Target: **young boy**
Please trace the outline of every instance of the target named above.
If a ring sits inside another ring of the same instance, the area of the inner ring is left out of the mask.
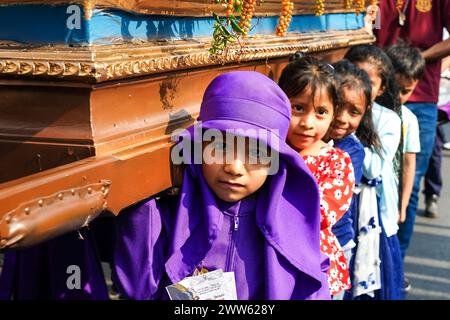
[[[399,223],[403,223],[406,218],[406,210],[413,187],[415,175],[416,153],[420,152],[420,141],[418,121],[415,115],[404,105],[408,100],[424,73],[425,65],[425,61],[417,48],[411,47],[402,42],[400,42],[395,45],[389,47],[385,50],[392,62],[394,68],[396,81],[399,87],[400,95],[400,99],[402,104],[403,132],[404,137],[403,146],[403,172],[400,202]]]

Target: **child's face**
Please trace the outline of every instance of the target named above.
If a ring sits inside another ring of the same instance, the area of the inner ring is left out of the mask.
[[[405,77],[401,75],[396,74],[395,77],[398,86],[400,91],[400,96],[401,104],[405,104],[408,100],[409,98],[412,94],[419,81],[411,78]]]
[[[372,89],[372,103],[379,95],[380,97],[383,93],[384,89],[382,86],[382,79],[380,75],[377,67],[373,63],[367,62],[357,62],[359,63],[355,63],[359,68],[367,72],[368,75],[371,81]]]
[[[290,126],[287,139],[290,145],[299,152],[302,151],[306,153],[311,148],[315,147],[327,133],[333,118],[334,109],[333,102],[324,88],[317,88],[314,99],[312,99],[312,91],[309,85],[298,95],[290,99],[292,111]]]
[[[235,202],[241,200],[257,191],[266,181],[270,164],[267,164],[267,157],[266,150],[262,150],[257,147],[255,143],[250,143],[249,139],[245,138],[244,147],[239,147],[236,139],[234,139],[234,146],[228,146],[225,139],[216,139],[211,142],[203,142],[203,149],[204,158],[202,166],[202,171],[208,185],[221,200],[228,202]],[[208,159],[214,159],[214,161],[208,161]],[[262,157],[265,160],[261,161]]]
[[[334,120],[332,125],[332,129],[330,135],[332,139],[341,139],[353,133],[357,130],[366,110],[366,98],[363,91],[358,88],[344,87],[341,92],[342,96],[341,97],[343,105],[341,107],[339,114],[337,114]]]

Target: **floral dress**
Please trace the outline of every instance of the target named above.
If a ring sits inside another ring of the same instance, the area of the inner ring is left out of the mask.
[[[329,257],[330,261],[330,268],[328,271],[328,282],[331,295],[338,293],[351,287],[348,266],[344,253],[336,237],[332,232],[332,227],[349,209],[353,193],[354,183],[354,172],[350,157],[346,152],[328,145],[321,149],[318,155],[307,155],[303,156],[305,162],[316,178],[319,188],[320,193],[321,231],[321,251]]]

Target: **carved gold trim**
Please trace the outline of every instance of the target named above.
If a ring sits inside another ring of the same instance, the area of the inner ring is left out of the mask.
[[[235,63],[241,61],[248,61],[284,57],[297,51],[310,52],[317,52],[347,47],[353,45],[373,42],[375,38],[362,29],[350,31],[315,32],[291,34],[283,38],[272,36],[263,36],[249,38],[242,50],[230,50],[220,62],[208,53],[210,38],[205,38],[187,41],[175,41],[155,42],[147,44],[107,45],[100,45],[76,48],[58,47],[32,48],[24,48],[13,46],[0,47],[0,76],[7,76],[41,78],[61,78],[78,80],[90,82],[100,82],[153,74],[177,70],[195,68],[224,63]]]
[[[224,7],[213,0],[0,0],[0,5],[34,4],[49,5],[64,5],[77,4],[85,7],[86,17],[90,18],[92,14],[92,10],[96,8],[98,9],[113,8],[140,14],[147,14],[187,16],[211,16],[211,11],[218,13],[225,13]],[[270,0],[257,5],[256,12],[256,16],[277,16],[280,14],[281,0]],[[316,4],[316,0],[290,0],[294,2],[294,15],[303,14],[314,14]],[[341,12],[354,12],[354,9],[346,9],[344,5],[344,1],[336,0],[332,1],[328,0],[325,3],[325,9],[326,13]]]

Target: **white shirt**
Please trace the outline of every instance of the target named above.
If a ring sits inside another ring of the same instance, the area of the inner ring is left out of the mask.
[[[381,219],[387,236],[389,237],[396,234],[398,229],[398,183],[393,166],[393,161],[395,154],[400,142],[401,132],[401,118],[393,111],[374,103],[372,109],[373,123],[382,143],[381,157],[373,150],[369,148],[365,148],[365,157],[363,167],[363,174],[368,179],[374,179],[381,176],[383,182],[376,187],[377,194],[380,198],[380,207]]]
[[[416,116],[406,107],[402,106],[403,133],[404,140],[403,141],[403,153],[420,153],[420,137],[418,121]]]

